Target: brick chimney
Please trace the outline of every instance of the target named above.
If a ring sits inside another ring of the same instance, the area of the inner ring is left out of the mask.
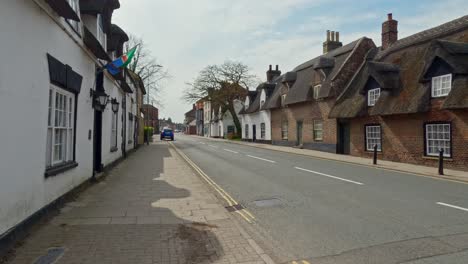
[[[392,15],[392,13],[389,13],[387,19],[382,25],[382,49],[384,50],[390,46],[395,42],[398,40],[398,22],[397,20],[393,20]]]
[[[339,32],[338,32],[327,30],[327,36],[326,40],[323,44],[323,54],[325,54],[335,49],[343,46],[343,45],[339,40]]]
[[[274,78],[279,77],[281,74],[281,70],[280,72],[279,67],[277,64],[275,70],[272,69],[272,65],[269,65],[269,69],[266,73],[267,77],[267,82],[272,82]]]

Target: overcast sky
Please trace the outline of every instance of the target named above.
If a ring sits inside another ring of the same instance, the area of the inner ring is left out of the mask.
[[[250,66],[253,72],[263,81],[269,64],[279,64],[281,70],[285,72],[306,61],[322,53],[322,44],[326,36],[326,30],[340,31],[340,40],[345,44],[364,36],[372,38],[376,45],[380,46],[381,23],[386,19],[386,14],[392,12],[394,19],[399,20],[399,37],[404,37],[468,14],[468,6],[465,0],[410,0],[279,0],[120,0],[122,7],[114,12],[113,21],[127,32],[142,37],[159,63],[169,70],[172,77],[164,84],[162,97],[163,105],[160,111],[160,117],[169,117],[178,122],[183,121],[184,115],[192,106],[181,99],[186,82],[193,80],[202,68],[211,64],[219,64],[229,59],[240,61]]]

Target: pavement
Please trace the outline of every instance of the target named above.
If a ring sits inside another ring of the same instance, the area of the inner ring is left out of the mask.
[[[468,264],[468,183],[435,177],[421,177],[424,173],[406,172],[385,168],[307,155],[297,155],[296,148],[293,153],[268,149],[272,146],[253,147],[252,143],[238,144],[199,137],[178,135],[173,144],[221,188],[253,215],[255,220],[242,226],[257,243],[278,263],[308,264],[331,263],[394,263],[417,264],[442,263]]]
[[[242,263],[248,264],[263,263],[274,263],[271,259],[242,227],[238,219],[239,215],[226,210],[225,205],[215,194],[215,190],[201,178],[171,146],[168,142],[157,142],[148,146],[144,146],[110,171],[106,177],[80,194],[75,200],[65,205],[59,214],[38,228],[12,252],[12,257],[7,263],[15,264],[78,263],[123,263],[127,264],[164,263]]]
[[[267,144],[256,143],[223,139],[219,138],[210,138],[192,135],[192,137],[216,141],[249,146],[259,148],[306,156],[337,161],[341,162],[350,163],[356,165],[370,166],[385,169],[416,174],[418,175],[443,179],[468,182],[468,171],[463,171],[444,168],[444,175],[438,175],[438,168],[434,167],[424,166],[406,163],[388,161],[386,160],[378,160],[377,165],[374,165],[372,159],[347,155],[343,155],[312,150]]]

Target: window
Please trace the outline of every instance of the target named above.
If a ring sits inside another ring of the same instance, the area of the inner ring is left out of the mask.
[[[106,36],[103,29],[103,20],[101,14],[97,14],[97,38],[98,40],[101,44],[104,49],[107,49],[106,44]]]
[[[284,107],[285,106],[286,94],[282,94],[284,95],[281,95],[281,106]]]
[[[323,139],[323,121],[321,120],[314,120],[313,123],[313,135],[314,141],[322,141]]]
[[[266,129],[265,123],[261,123],[260,128],[261,126],[261,139],[265,139]]]
[[[287,120],[283,120],[282,123],[281,131],[281,135],[283,140],[288,140],[288,122]]]
[[[317,85],[313,87],[313,97],[314,99],[318,99],[319,98],[319,94],[321,86],[322,85]]]
[[[128,130],[128,144],[134,143],[133,142],[134,134],[133,130],[134,132],[134,124],[133,119],[134,119],[132,114],[130,113],[129,113]]]
[[[69,23],[76,33],[81,34],[80,22],[75,20],[67,19],[66,21]],[[77,15],[80,16],[79,5],[79,0],[67,0],[70,5]]]
[[[374,106],[379,98],[380,96],[380,88],[376,88],[368,91],[368,106]]]
[[[245,138],[248,138],[249,136],[249,127],[247,123],[245,126]]]
[[[438,76],[432,78],[432,97],[440,97],[447,96],[449,93],[451,89],[452,76],[451,74],[447,74],[447,75]]]
[[[234,134],[235,132],[235,127],[233,126],[228,126],[227,129],[227,133],[230,134]]]
[[[117,129],[118,123],[117,125],[118,119],[118,112],[115,112],[111,111],[112,116],[111,133],[111,151],[116,151],[117,149],[118,134]]]
[[[262,108],[265,102],[265,100],[262,100],[260,103],[260,108]]]
[[[74,160],[74,120],[75,116],[74,109],[75,95],[53,85],[51,85],[49,92],[48,121],[46,158],[46,167],[48,168]]]
[[[427,156],[439,156],[439,152],[442,148],[444,151],[444,157],[451,157],[451,125],[448,123],[440,123],[436,124],[425,124],[425,136],[426,142],[425,151]]]
[[[377,151],[382,151],[381,144],[381,129],[380,125],[368,125],[364,128],[366,128],[366,150],[368,151],[372,151],[374,150],[374,146],[377,145]]]

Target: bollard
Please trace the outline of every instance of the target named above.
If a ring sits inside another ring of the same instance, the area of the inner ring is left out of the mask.
[[[442,149],[440,149],[439,154],[439,166],[438,170],[440,171],[438,171],[439,175],[444,175],[443,168],[444,150]]]
[[[373,160],[373,164],[376,165],[377,163],[377,145],[374,145]]]

